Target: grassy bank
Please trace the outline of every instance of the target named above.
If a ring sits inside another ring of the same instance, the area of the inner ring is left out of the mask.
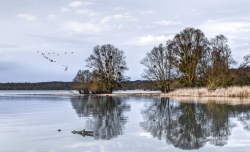
[[[178,89],[169,93],[163,94],[161,94],[161,96],[172,97],[180,96],[185,97],[250,97],[250,88],[249,86],[245,86],[243,87],[234,87],[222,88],[218,88],[215,90],[209,90],[206,88],[188,88]]]

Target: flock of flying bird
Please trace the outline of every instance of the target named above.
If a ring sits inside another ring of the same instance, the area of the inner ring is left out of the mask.
[[[44,58],[49,60],[50,62],[55,63],[56,61],[49,58],[44,54],[46,53],[42,53],[42,54]],[[67,71],[68,67],[69,66],[63,65],[61,66],[65,67],[65,70],[63,71]],[[50,54],[55,54],[54,52]],[[39,53],[39,51],[36,52]],[[67,54],[67,52],[64,53]],[[70,53],[73,54],[73,52]],[[59,56],[59,54],[56,55]],[[59,65],[61,64],[59,63],[58,63]],[[51,53],[47,53],[49,54]]]

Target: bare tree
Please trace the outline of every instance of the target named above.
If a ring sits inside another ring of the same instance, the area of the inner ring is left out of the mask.
[[[211,49],[209,57],[210,59],[208,62],[207,74],[206,75],[209,87],[225,86],[229,85],[230,73],[229,69],[233,67],[231,66],[236,64],[236,61],[232,58],[232,54],[230,49],[227,43],[227,38],[223,35],[219,35],[212,39],[211,38],[210,45]]]
[[[173,77],[173,72],[174,74],[173,67],[173,54],[171,50],[169,50],[161,44],[157,47],[155,47],[151,50],[152,51],[147,53],[145,58],[142,59],[141,64],[143,64],[146,68],[142,74],[142,77],[148,80],[152,80],[157,82],[157,87],[161,89],[162,92],[166,92],[170,91],[170,85],[172,81]]]
[[[130,78],[124,75],[125,70],[128,70],[125,59],[126,58],[123,51],[116,48],[112,45],[108,44],[100,46],[98,45],[94,47],[93,52],[86,60],[87,64],[87,68],[88,67],[94,70],[92,71],[97,71],[97,74],[100,80],[99,81],[104,85],[104,89],[103,92],[110,93],[112,93],[113,89],[117,86],[120,86],[122,82],[126,81]]]
[[[195,81],[198,73],[199,68],[198,67],[202,60],[202,58],[206,57],[206,54],[209,49],[207,39],[202,31],[198,29],[191,28],[187,28],[185,29],[175,36],[170,46],[174,53],[176,57],[177,62],[176,63],[176,67],[178,68],[181,75],[182,81],[185,86],[193,86],[195,85]]]
[[[73,80],[72,90],[73,89],[78,90],[80,94],[89,94],[90,92],[91,83],[93,83],[92,73],[88,70],[79,70],[77,73],[77,74]]]

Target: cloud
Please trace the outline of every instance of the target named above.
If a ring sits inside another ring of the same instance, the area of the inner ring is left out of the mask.
[[[158,45],[160,43],[164,43],[168,40],[173,38],[173,36],[171,35],[167,37],[163,35],[159,36],[155,36],[150,35],[142,37],[141,37],[128,41],[127,44],[134,45],[142,46],[145,45]]]
[[[75,2],[72,2],[68,5],[71,7],[78,7],[82,5],[82,2],[78,1],[73,1]]]
[[[155,13],[154,11],[140,11],[139,14],[143,15],[147,15]]]
[[[103,29],[103,28],[97,25],[89,23],[85,23],[71,22],[65,22],[65,23],[61,25],[62,29],[64,30],[73,32],[79,34],[95,34],[100,33]]]
[[[61,11],[66,13],[70,13],[72,11],[70,9],[63,7],[61,7]]]
[[[96,3],[90,2],[85,2],[77,1],[73,1],[75,2],[71,2],[69,5],[69,7],[78,7],[83,5],[84,6],[92,5]]]
[[[87,8],[85,9],[78,10],[74,13],[81,14],[91,16],[96,16],[101,15],[97,12],[92,11],[94,10],[88,9]]]
[[[158,21],[154,22],[154,24],[165,25],[178,25],[183,23],[179,21],[176,22],[171,20],[169,21],[161,20],[163,21]]]
[[[117,14],[115,15],[106,17],[102,19],[100,23],[102,24],[106,24],[108,22],[113,21],[111,20],[116,21],[137,21],[137,19],[132,16],[125,14]]]
[[[250,22],[221,22],[213,20],[207,20],[209,21],[205,21],[205,24],[201,26],[201,30],[202,29],[211,33],[211,32],[215,34],[216,32],[216,35],[221,34],[233,34],[240,33],[245,34],[249,32],[250,32]]]
[[[48,15],[47,20],[52,20],[56,18],[57,16],[54,14],[49,14],[49,17]]]
[[[32,21],[37,19],[36,16],[34,16],[30,14],[18,14],[17,16],[18,18],[22,18],[29,21]]]
[[[120,7],[116,7],[112,9],[112,11],[116,11],[125,10],[125,8]]]

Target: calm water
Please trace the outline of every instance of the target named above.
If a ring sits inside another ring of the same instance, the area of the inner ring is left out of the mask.
[[[60,152],[105,151],[109,152],[126,151],[146,151],[150,152],[155,151],[175,151],[192,150],[209,152],[214,151],[249,151],[250,147],[250,104],[244,104],[232,105],[230,104],[216,104],[216,102],[209,102],[209,104],[195,103],[166,98],[152,97],[76,97],[41,95],[38,94],[48,94],[41,91],[37,91],[30,93],[38,95],[24,95],[28,92],[21,93],[0,91],[0,152]],[[72,134],[73,130],[79,131],[84,130],[93,132],[83,136],[79,134]],[[63,130],[60,132],[56,131],[59,129]]]

